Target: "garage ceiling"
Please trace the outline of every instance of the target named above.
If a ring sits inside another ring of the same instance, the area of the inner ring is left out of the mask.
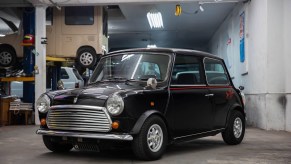
[[[241,3],[245,0],[182,0],[183,3],[179,2],[182,8],[182,14],[178,17],[174,15],[175,7],[178,3],[173,0],[148,0],[145,2],[141,2],[145,0],[141,0],[89,0],[84,1],[78,0],[17,0],[13,1],[7,0],[1,0],[0,5],[0,12],[6,7],[23,7],[42,4],[49,5],[68,6],[77,5],[117,5],[108,9],[109,20],[108,24],[109,42],[109,46],[110,50],[114,50],[128,48],[146,47],[149,44],[154,44],[160,47],[185,48],[204,50],[207,50],[207,44],[219,26],[227,16],[234,8],[239,3]],[[164,29],[151,29],[148,23],[146,16],[147,12],[153,9],[157,10],[162,13],[164,25]],[[8,29],[4,23],[0,20],[1,30],[6,32]],[[199,11],[199,3],[203,3],[204,12]],[[196,15],[194,11],[198,11]],[[16,18],[14,21],[18,21]]]
[[[142,4],[123,4],[119,5],[121,11],[123,15],[119,18],[115,15],[110,13],[116,12],[116,9],[109,9],[109,45],[112,50],[128,48],[145,47],[149,44],[155,44],[159,47],[186,48],[205,50],[207,49],[207,44],[217,29],[230,12],[231,12],[238,3],[215,3],[203,4],[204,12],[199,11],[199,2],[194,2],[190,3],[181,3],[182,13],[180,16],[175,16],[175,7],[177,3],[162,3],[154,5]],[[161,12],[163,17],[164,29],[151,29],[148,23],[146,15],[151,9],[155,9]],[[195,10],[200,12],[195,14]]]

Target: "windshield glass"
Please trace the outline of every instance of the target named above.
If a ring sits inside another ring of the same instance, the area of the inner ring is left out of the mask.
[[[165,54],[141,53],[127,53],[129,54],[124,54],[109,56],[101,59],[90,80],[90,83],[99,82],[97,81],[124,80],[141,81],[145,81],[152,77],[156,78],[158,82],[166,81],[168,74],[168,70],[170,62],[170,56]]]

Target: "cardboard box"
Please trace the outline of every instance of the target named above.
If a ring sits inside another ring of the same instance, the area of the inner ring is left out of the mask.
[[[8,125],[9,113],[10,102],[14,101],[16,99],[11,97],[4,98],[6,97],[2,97],[0,100],[0,126]]]

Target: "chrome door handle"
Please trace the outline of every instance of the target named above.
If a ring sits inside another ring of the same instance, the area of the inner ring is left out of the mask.
[[[207,94],[204,96],[209,97],[213,97],[215,95],[213,94]]]

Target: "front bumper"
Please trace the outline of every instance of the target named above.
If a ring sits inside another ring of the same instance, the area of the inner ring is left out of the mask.
[[[40,129],[36,131],[36,134],[42,135],[55,136],[71,137],[82,138],[102,139],[113,140],[130,141],[134,140],[133,139],[132,135],[126,134],[109,134],[97,133],[93,133],[75,132],[69,132],[65,131],[49,130]]]

